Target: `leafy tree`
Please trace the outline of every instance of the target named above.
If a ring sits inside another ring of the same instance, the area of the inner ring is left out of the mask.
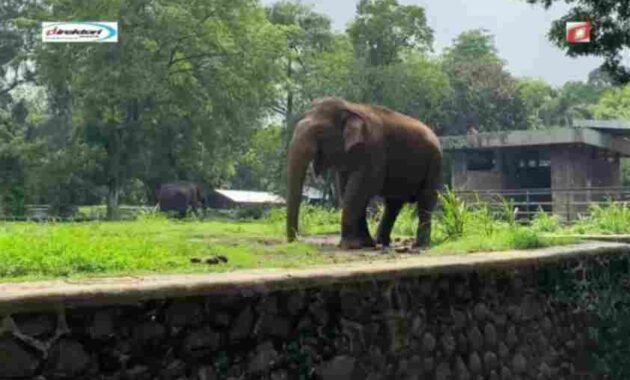
[[[494,44],[494,40],[493,36],[483,29],[477,29],[464,32],[457,36],[451,47],[447,48],[443,57],[445,68],[450,69],[455,67],[463,63],[473,61],[487,64],[504,65],[499,57],[497,50]]]
[[[279,60],[286,72],[281,84],[283,95],[273,108],[284,121],[285,126],[282,130],[280,150],[277,157],[286,157],[286,153],[295,122],[303,110],[317,97],[335,95],[349,98],[353,97],[352,69],[354,65],[352,46],[346,36],[332,33],[329,18],[313,11],[312,7],[292,1],[280,1],[269,8],[268,12],[270,21],[282,29],[287,37],[285,55]],[[278,172],[272,175],[276,180],[275,190],[281,193],[285,191],[285,173],[284,166],[272,165],[268,169]],[[306,182],[311,185],[317,182],[311,172]],[[321,186],[331,186],[332,182],[328,181]]]
[[[348,37],[342,34],[335,34],[330,44],[327,49],[316,53],[309,62],[308,69],[302,79],[302,90],[306,99],[311,100],[320,97],[333,95],[352,100],[357,100],[361,93],[361,83],[358,82],[355,74],[357,66],[353,51],[353,47]],[[303,106],[309,105],[304,102]]]
[[[284,160],[280,155],[282,143],[282,127],[278,125],[272,125],[267,127],[258,129],[252,137],[248,150],[242,155],[237,164],[236,169],[236,173],[231,182],[232,188],[241,189],[272,191],[277,192],[280,181],[278,176],[284,166]]]
[[[39,72],[44,83],[59,92],[71,87],[73,137],[105,152],[102,183],[108,189],[107,202],[109,218],[116,217],[121,190],[129,180],[140,177],[151,187],[165,180],[188,179],[215,185],[226,180],[233,172],[233,161],[266,108],[271,105],[279,72],[274,63],[282,50],[283,36],[266,18],[262,9],[252,0],[217,0],[191,4],[176,0],[126,2],[121,0],[91,2],[50,0],[35,19],[117,19],[122,34],[117,44],[77,44],[40,46],[37,56]]]
[[[421,120],[429,125],[440,134],[446,127],[445,123],[447,118],[443,105],[452,95],[452,90],[447,74],[443,71],[439,62],[430,59],[420,52],[410,50],[403,54],[400,62],[390,65],[384,69],[383,76],[386,84],[383,88],[383,104],[389,107]]]
[[[528,117],[528,123],[531,129],[539,129],[547,126],[547,121],[548,107],[554,99],[556,95],[556,91],[547,83],[541,79],[524,78],[518,81],[518,88],[519,96],[523,99]]]
[[[463,134],[469,126],[474,126],[481,131],[493,131],[523,129],[527,128],[527,117],[525,105],[519,94],[517,81],[505,70],[504,64],[497,55],[491,35],[483,30],[472,30],[461,34],[455,40],[453,45],[445,51],[442,57],[444,68],[449,77],[453,92],[453,96],[445,106],[449,109],[449,128],[443,132],[450,134]]]
[[[542,117],[546,125],[565,126],[571,126],[573,119],[587,119],[592,118],[591,106],[597,103],[602,94],[607,89],[606,87],[596,86],[581,82],[567,82],[561,88],[557,90],[556,96],[547,102],[541,112]]]
[[[21,102],[13,108],[11,113],[0,111],[0,211],[13,216],[23,216],[25,212],[25,206],[27,198],[26,190],[33,162],[38,150],[37,144],[28,141],[26,133],[27,132],[26,123],[27,111]]]
[[[601,68],[618,84],[630,83],[630,68],[622,64],[622,55],[624,50],[630,48],[630,40],[626,37],[630,35],[630,5],[627,0],[611,0],[607,1],[595,0],[576,0],[570,2],[575,4],[567,14],[552,23],[548,38],[557,46],[566,50],[567,54],[571,57],[589,55],[603,57],[605,61]],[[590,21],[592,27],[590,43],[568,44],[565,38],[565,25],[566,21]],[[525,0],[530,4],[541,4],[548,9],[556,0]]]
[[[603,120],[630,120],[630,85],[625,85],[624,87],[608,89],[601,97],[597,103],[588,108],[592,112],[593,118]],[[624,186],[630,186],[630,159],[624,158],[621,163],[622,165],[622,180]]]
[[[52,214],[64,217],[72,216],[76,210],[76,205],[87,204],[99,204],[106,194],[106,188],[99,186],[99,179],[103,174],[102,164],[105,160],[105,151],[98,147],[94,147],[78,141],[74,141],[63,148],[49,151],[41,159],[37,160],[37,166],[32,169],[33,176],[37,178],[33,182],[34,191],[51,206]]]
[[[615,82],[611,75],[607,71],[601,67],[599,67],[590,71],[588,75],[588,79],[587,83],[594,86],[601,87],[605,87],[614,86]]]
[[[24,13],[28,3],[23,1],[13,0],[0,1],[0,210],[4,213],[19,216],[24,214],[27,197],[26,188],[28,181],[30,162],[38,147],[29,141],[29,112],[25,102],[14,98],[13,94],[20,86],[33,80],[33,73],[32,68],[27,59],[28,53],[32,45],[34,33],[23,33],[18,27],[16,22]]]
[[[382,89],[387,80],[380,75],[383,68],[401,61],[401,54],[409,49],[424,52],[431,50],[433,39],[433,31],[427,26],[424,8],[413,5],[400,5],[397,0],[360,0],[357,6],[357,14],[347,31],[360,64],[359,69],[360,74],[365,80],[366,87],[360,100],[382,104],[384,100],[384,95]]]
[[[24,31],[19,28],[19,20],[28,8],[29,2],[21,0],[5,0],[0,2],[0,108],[6,105],[10,98],[9,92],[22,84],[33,80],[33,69],[27,59],[28,52],[32,46],[36,33],[33,31]]]
[[[590,107],[590,110],[595,118],[604,120],[621,119],[630,120],[630,85],[619,88],[611,89],[605,92],[599,100],[598,103]]]
[[[282,30],[286,36],[286,47],[281,62],[285,69],[285,75],[283,79],[283,86],[284,98],[273,109],[282,116],[289,132],[289,126],[294,120],[297,110],[313,99],[312,94],[305,93],[303,85],[311,73],[312,60],[316,58],[318,53],[328,50],[334,42],[330,19],[324,15],[315,12],[312,7],[291,1],[280,1],[268,8],[268,19]],[[285,142],[289,139],[285,137]]]

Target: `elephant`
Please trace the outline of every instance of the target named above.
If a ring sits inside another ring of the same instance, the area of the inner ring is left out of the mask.
[[[345,249],[373,248],[378,244],[385,249],[390,246],[392,229],[399,212],[405,203],[416,202],[419,220],[414,247],[424,249],[430,245],[431,227],[431,214],[437,202],[437,196],[441,180],[442,150],[438,138],[431,128],[414,118],[382,106],[354,103],[335,97],[327,97],[314,100],[308,110],[298,119],[289,146],[287,161],[288,192],[286,232],[288,241],[294,241],[298,231],[298,223],[302,189],[308,167],[312,163],[315,174],[319,175],[329,169],[335,172],[342,210],[341,237],[338,247]],[[378,195],[384,200],[384,212],[379,224],[375,242],[371,236],[367,226],[366,210],[369,200]]]
[[[190,207],[196,216],[199,208],[205,209],[206,205],[205,197],[203,197],[201,187],[193,182],[170,182],[161,185],[158,191],[158,203],[160,210],[164,212],[175,211],[178,215],[181,218],[185,216],[188,209]]]

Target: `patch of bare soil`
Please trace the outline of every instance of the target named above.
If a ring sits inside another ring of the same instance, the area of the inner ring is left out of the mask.
[[[366,248],[358,250],[342,250],[337,247],[340,239],[338,235],[316,235],[302,238],[302,241],[316,246],[325,252],[343,256],[349,255],[358,258],[385,258],[382,256],[393,256],[400,257],[420,253],[418,249],[413,247],[414,239],[402,239],[396,238],[388,249],[384,251],[380,245],[374,248]]]

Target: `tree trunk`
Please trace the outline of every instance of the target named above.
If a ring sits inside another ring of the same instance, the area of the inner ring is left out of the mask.
[[[121,173],[123,169],[121,160],[122,152],[123,135],[124,131],[120,126],[115,126],[107,146],[107,151],[108,155],[107,186],[108,191],[107,198],[107,219],[114,220],[119,217],[119,198],[122,182]]]
[[[285,149],[287,148],[291,138],[291,124],[293,112],[294,100],[294,96],[293,91],[290,86],[287,90],[286,108],[285,117],[286,138],[285,139]],[[290,84],[290,80],[292,77],[292,61],[289,57],[287,67],[287,76]]]
[[[120,193],[119,189],[114,186],[108,186],[107,203],[107,220],[117,220],[119,217],[119,197]]]

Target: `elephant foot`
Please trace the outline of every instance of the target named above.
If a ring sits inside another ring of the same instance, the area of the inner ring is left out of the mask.
[[[365,248],[373,248],[377,246],[372,239],[358,238],[342,238],[338,246],[340,248],[346,250],[355,250]]]
[[[430,249],[430,244],[426,242],[421,242],[415,241],[411,246],[414,251],[418,253],[421,253]]]
[[[375,243],[384,247],[388,247],[391,245],[391,241],[389,238],[379,237],[378,237]]]

